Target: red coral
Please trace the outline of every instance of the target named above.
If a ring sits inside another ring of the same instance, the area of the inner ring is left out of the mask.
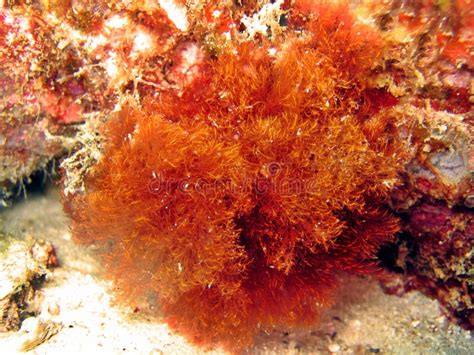
[[[107,140],[104,156],[86,182],[86,194],[69,197],[66,204],[72,216],[75,239],[85,243],[96,243],[108,262],[108,271],[117,281],[126,296],[146,296],[151,292],[159,295],[166,320],[175,329],[201,344],[220,343],[233,350],[248,345],[258,330],[280,325],[289,327],[309,324],[316,319],[322,305],[330,303],[335,271],[368,272],[376,267],[375,254],[380,245],[390,240],[398,228],[398,220],[382,207],[390,188],[396,181],[404,156],[391,122],[382,115],[367,118],[368,106],[364,99],[364,76],[377,59],[381,49],[379,40],[366,29],[353,23],[345,8],[329,9],[303,25],[310,31],[303,37],[288,33],[284,42],[272,44],[277,55],[269,55],[270,43],[240,44],[225,50],[214,60],[208,59],[208,68],[179,95],[170,91],[146,100],[142,109],[127,106],[106,124],[105,133]]]

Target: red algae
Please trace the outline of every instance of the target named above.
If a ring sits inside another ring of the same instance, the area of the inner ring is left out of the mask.
[[[474,103],[472,36],[474,3],[470,0],[428,1],[183,1],[74,1],[7,1],[0,4],[0,204],[8,204],[17,188],[35,172],[62,156],[64,204],[72,217],[75,240],[98,247],[109,275],[117,282],[119,299],[134,304],[147,297],[159,300],[167,323],[196,343],[238,350],[250,345],[256,332],[277,326],[288,328],[312,324],[323,307],[331,303],[336,286],[334,274],[341,270],[357,273],[375,273],[379,262],[402,274],[404,290],[415,288],[439,300],[448,316],[467,329],[473,328],[472,227],[474,152],[472,142]]]
[[[376,254],[381,245],[390,241],[399,229],[399,221],[385,206],[392,187],[398,183],[407,155],[393,130],[397,123],[392,116],[372,115],[365,77],[381,56],[382,42],[373,31],[354,22],[345,6],[325,6],[299,1],[288,20],[288,31],[284,36],[250,42],[228,43],[215,58],[196,47],[199,71],[177,91],[170,90],[145,97],[141,106],[128,103],[106,123],[103,132],[105,140],[103,157],[84,180],[86,193],[65,196],[65,204],[71,216],[75,240],[98,247],[107,266],[107,272],[117,282],[123,298],[158,296],[165,319],[172,328],[199,345],[221,345],[234,352],[249,346],[256,332],[278,326],[291,327],[308,326],[316,320],[323,306],[331,303],[336,271],[368,273],[377,271]],[[382,92],[372,92],[377,106],[391,106],[394,100]]]

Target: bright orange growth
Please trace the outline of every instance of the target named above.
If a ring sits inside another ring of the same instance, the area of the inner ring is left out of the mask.
[[[304,20],[294,14],[284,42],[271,44],[278,51],[275,56],[269,55],[269,43],[236,45],[209,62],[209,70],[180,96],[165,92],[157,99],[147,99],[142,109],[126,107],[107,123],[105,134],[108,140],[104,157],[86,181],[87,193],[69,200],[76,240],[100,246],[108,261],[108,271],[117,281],[126,296],[159,295],[167,323],[199,344],[221,344],[234,350],[250,344],[256,331],[278,325],[289,327],[311,324],[316,319],[322,305],[330,301],[335,271],[366,272],[374,268],[376,250],[398,230],[398,222],[382,206],[402,164],[403,152],[394,132],[395,123],[381,115],[368,117],[369,107],[365,95],[364,77],[377,60],[381,47],[379,40],[363,26],[354,24],[344,8],[325,10]],[[300,36],[292,35],[292,20],[306,31]]]

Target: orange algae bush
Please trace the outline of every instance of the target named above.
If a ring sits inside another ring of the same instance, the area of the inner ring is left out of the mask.
[[[165,319],[171,327],[200,345],[222,345],[231,351],[249,346],[256,332],[277,326],[292,327],[309,325],[315,321],[323,305],[330,303],[337,270],[364,273],[376,270],[376,253],[381,244],[388,242],[399,228],[398,220],[384,207],[389,191],[397,182],[406,155],[397,136],[397,122],[383,115],[373,115],[364,79],[375,65],[383,50],[381,40],[366,28],[353,22],[345,8],[327,8],[319,12],[307,1],[294,11],[283,38],[230,44],[213,57],[209,55],[198,77],[180,93],[169,91],[154,97],[144,98],[142,107],[127,105],[106,123],[103,133],[106,140],[103,157],[85,180],[86,193],[66,197],[66,204],[73,220],[73,229],[76,240],[97,245],[104,257],[108,272],[121,288],[124,298],[158,296]]]

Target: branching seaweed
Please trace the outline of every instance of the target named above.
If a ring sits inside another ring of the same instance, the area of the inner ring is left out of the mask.
[[[106,124],[103,156],[85,181],[85,193],[66,197],[76,240],[100,246],[109,270],[126,297],[145,296],[151,292],[159,295],[167,323],[199,344],[222,344],[232,351],[247,346],[257,331],[279,325],[290,327],[312,324],[324,305],[330,303],[337,269],[363,274],[376,270],[375,255],[380,245],[390,240],[399,227],[398,220],[383,207],[390,189],[396,182],[406,156],[396,134],[396,122],[382,114],[372,115],[364,81],[367,71],[375,65],[383,48],[380,40],[364,26],[354,23],[345,6],[333,7],[314,6],[311,2],[298,2],[290,18],[285,38],[238,43],[223,49],[217,58],[209,59],[200,77],[179,94],[170,91],[144,99],[142,107],[126,106]]]

